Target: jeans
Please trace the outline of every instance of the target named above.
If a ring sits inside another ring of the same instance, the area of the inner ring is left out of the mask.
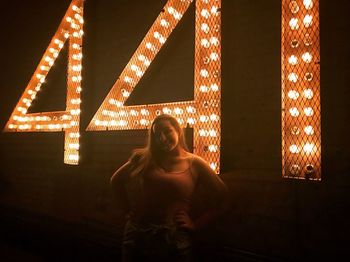
[[[180,262],[193,261],[192,257],[191,238],[188,232],[178,228],[173,224],[157,224],[139,225],[130,221],[128,221],[125,226],[124,231],[122,247],[122,262],[147,261],[167,261]]]

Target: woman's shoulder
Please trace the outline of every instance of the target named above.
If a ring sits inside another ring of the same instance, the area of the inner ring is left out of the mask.
[[[120,181],[124,181],[128,179],[134,167],[132,166],[134,166],[133,162],[129,160],[120,167],[115,171],[111,178],[111,183]]]
[[[210,167],[208,163],[208,162],[198,155],[192,153],[188,153],[188,156],[191,162],[192,169],[199,173],[208,172],[213,172],[213,171]]]

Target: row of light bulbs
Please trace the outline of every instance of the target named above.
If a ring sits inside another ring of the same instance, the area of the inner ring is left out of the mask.
[[[314,143],[308,143],[310,142],[306,143],[302,146],[299,146],[295,144],[292,144],[289,148],[289,149],[292,154],[296,154],[301,152],[301,147],[303,151],[303,152],[309,154],[316,151],[317,149],[317,148]]]
[[[289,101],[287,111],[289,115],[285,124],[286,128],[284,132],[285,138],[287,140],[286,149],[290,153],[285,156],[287,161],[284,163],[286,170],[285,177],[303,178],[311,174],[315,171],[316,159],[320,150],[318,141],[317,120],[319,112],[317,105],[319,102],[317,99],[318,95],[315,87],[316,84],[314,75],[318,75],[314,68],[314,61],[317,56],[317,47],[312,46],[313,42],[317,39],[317,32],[314,32],[314,26],[317,26],[317,15],[314,9],[315,1],[311,0],[295,1],[296,0],[289,1],[285,1],[289,8],[289,11],[284,13],[288,18],[292,15],[285,26],[284,39],[290,41],[290,45],[285,47],[290,53],[284,63],[287,73],[286,78],[289,82],[287,85],[286,97]],[[299,31],[302,25],[305,28]],[[298,12],[304,8],[301,13]],[[299,45],[304,42],[304,45]]]

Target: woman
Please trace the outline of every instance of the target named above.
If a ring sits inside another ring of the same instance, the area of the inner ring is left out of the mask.
[[[124,231],[122,252],[123,261],[158,261],[191,261],[191,234],[205,226],[222,212],[227,204],[227,189],[223,182],[203,159],[189,152],[186,145],[183,132],[176,119],[169,115],[161,115],[156,117],[151,126],[149,132],[148,144],[145,148],[136,150],[127,163],[120,167],[111,178],[111,184],[118,202],[128,215]],[[194,220],[191,216],[191,203],[199,185],[214,202],[213,206],[209,208]]]

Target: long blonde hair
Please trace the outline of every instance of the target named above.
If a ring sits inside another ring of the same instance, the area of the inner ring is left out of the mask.
[[[180,125],[176,119],[172,116],[167,114],[163,114],[156,117],[153,121],[148,131],[148,138],[146,146],[143,148],[135,149],[132,154],[129,160],[135,167],[131,173],[131,176],[139,175],[148,168],[151,163],[156,160],[160,156],[162,152],[156,141],[155,135],[153,129],[154,125],[161,121],[168,121],[175,129],[178,135],[178,146],[179,146],[186,151],[189,151],[186,143],[184,133]]]

